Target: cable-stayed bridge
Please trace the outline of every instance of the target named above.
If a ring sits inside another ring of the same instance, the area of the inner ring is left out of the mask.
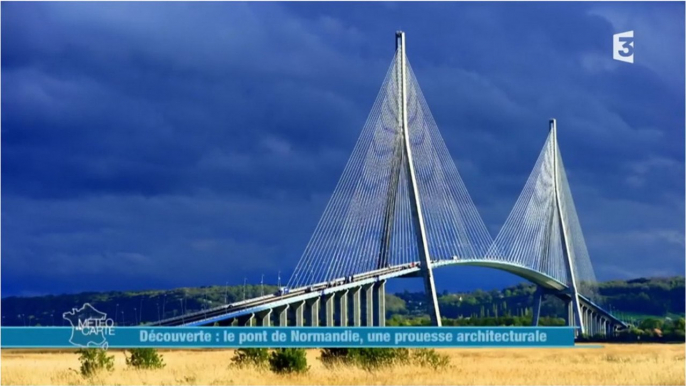
[[[566,176],[558,145],[556,121],[551,120],[547,139],[519,198],[496,238],[491,237],[472,200],[446,147],[405,54],[405,34],[399,31],[396,35],[396,53],[358,141],[328,204],[287,286],[273,294],[159,321],[156,325],[240,325],[385,326],[385,282],[392,278],[423,277],[432,323],[440,327],[441,320],[432,270],[445,266],[464,265],[490,267],[515,274],[537,284],[533,323],[537,326],[543,296],[557,296],[567,304],[566,318],[568,325],[578,326],[583,334],[608,334],[627,326],[601,307],[596,292],[596,281]]]

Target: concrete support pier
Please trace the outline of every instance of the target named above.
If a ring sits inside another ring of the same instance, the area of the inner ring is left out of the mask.
[[[361,327],[361,316],[362,312],[361,291],[360,287],[356,287],[351,290],[352,306],[353,322],[353,326],[357,327]]]
[[[295,326],[298,327],[303,327],[304,325],[304,320],[305,300],[300,302],[292,304],[293,308],[295,321]]]
[[[309,325],[312,327],[319,327],[319,314],[320,298],[316,298],[312,299],[306,301],[306,307],[309,320]]]
[[[277,316],[278,324],[279,327],[286,327],[288,324],[288,313],[289,305],[285,305],[274,309],[275,312]]]
[[[334,325],[335,294],[328,294],[324,296],[325,306],[325,326],[329,327],[333,327]]]
[[[264,327],[268,327],[271,326],[271,321],[272,309],[268,309],[260,312],[256,315],[258,320],[259,320],[260,325]]]
[[[538,286],[534,295],[534,302],[532,322],[532,326],[539,326],[540,314],[541,308],[544,295],[543,291],[541,287]]]
[[[253,314],[249,314],[237,318],[237,322],[238,326],[254,326],[255,324],[255,315]]]
[[[348,290],[343,290],[343,291],[336,293],[337,302],[339,307],[338,308],[337,316],[338,326],[345,327],[348,325],[349,314],[348,301]]]
[[[376,326],[384,327],[386,318],[385,297],[385,280],[382,280],[374,284],[374,299],[376,302],[376,307],[374,307],[375,314],[374,321]]]
[[[363,286],[362,290],[364,294],[364,326],[371,327],[374,325],[374,309],[373,304],[374,286],[373,284],[369,284]]]

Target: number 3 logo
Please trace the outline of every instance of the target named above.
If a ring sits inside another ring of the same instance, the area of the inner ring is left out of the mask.
[[[623,37],[618,40],[623,43],[621,47],[625,50],[619,50],[619,55],[623,56],[624,57],[628,57],[633,56],[633,38],[625,38]]]
[[[613,35],[613,59],[624,62],[633,63],[634,61],[634,31],[629,31],[620,33]]]

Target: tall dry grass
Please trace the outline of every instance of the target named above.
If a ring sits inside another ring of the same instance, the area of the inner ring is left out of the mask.
[[[607,345],[601,348],[539,349],[437,349],[451,357],[450,367],[441,371],[415,366],[403,366],[372,372],[350,367],[327,369],[318,360],[319,350],[308,351],[309,372],[304,375],[280,376],[268,372],[234,368],[229,365],[233,350],[190,350],[161,352],[167,365],[164,370],[136,370],[126,368],[124,354],[120,351],[111,351],[115,356],[115,371],[86,379],[78,373],[79,364],[78,357],[74,352],[36,352],[12,350],[2,350],[2,385],[174,385],[178,384],[227,385],[344,385],[361,384],[384,385],[574,385],[685,385],[684,345]]]

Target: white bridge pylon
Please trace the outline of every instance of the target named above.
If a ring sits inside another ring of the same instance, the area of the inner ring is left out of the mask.
[[[581,320],[580,294],[590,300],[597,302],[596,280],[567,179],[557,141],[557,125],[555,119],[551,119],[549,135],[534,167],[514,207],[484,258],[488,260],[512,264],[545,274],[566,286],[571,297],[575,324],[584,333],[584,325]]]
[[[292,288],[329,281],[392,266],[416,262],[420,262],[431,309],[431,319],[436,326],[441,324],[430,261],[448,259],[455,255],[467,258],[483,257],[492,242],[492,238],[477,211],[440,134],[405,54],[405,34],[399,31],[396,35],[396,52],[371,112],[346,167],[317,227],[288,284]]]
[[[593,300],[595,279],[558,148],[556,122],[552,119],[548,138],[532,172],[515,206],[495,240],[491,237],[470,196],[442,138],[406,56],[405,34],[399,31],[396,35],[396,53],[375,102],[351,156],[324,212],[288,284],[288,288],[300,288],[400,265],[419,263],[429,302],[430,314],[434,326],[441,322],[432,270],[434,263],[444,260],[458,260],[500,262],[542,273],[564,285],[572,300],[576,325],[582,327],[579,294]]]

